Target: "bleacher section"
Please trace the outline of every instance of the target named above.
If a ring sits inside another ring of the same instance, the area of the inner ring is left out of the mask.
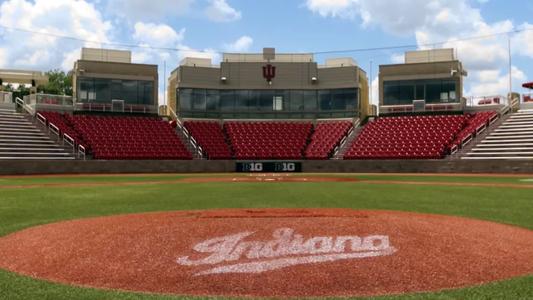
[[[52,124],[58,128],[61,134],[66,134],[73,138],[76,144],[84,144],[83,138],[82,138],[81,134],[74,129],[69,117],[61,113],[55,112],[42,111],[38,113],[46,119],[46,125]]]
[[[488,111],[484,112],[479,112],[475,114],[466,114],[466,126],[456,137],[451,146],[451,152],[454,153],[458,150],[463,147],[467,144],[476,136],[481,133],[493,122],[498,118],[498,114],[494,111]]]
[[[224,129],[227,133],[235,155],[235,159],[302,159],[304,156],[304,151],[312,129],[312,124],[305,122],[225,122]]]
[[[348,133],[353,126],[351,121],[344,121],[336,122],[321,122],[317,124],[311,137],[311,141],[305,152],[305,156],[307,159],[324,160],[331,158],[334,150]]]
[[[459,132],[465,127],[466,121],[466,117],[462,115],[440,115],[438,116],[414,116],[392,117],[381,118],[368,124],[356,139],[348,151],[344,156],[344,159],[442,159],[449,151],[452,142]]]
[[[72,117],[72,121],[76,130],[82,134],[84,140],[89,146],[95,159],[167,159],[171,160],[188,159],[192,159],[192,155],[187,151],[185,147],[169,124],[156,118],[144,117],[118,117],[86,116],[82,115]]]
[[[215,121],[187,121],[183,123],[185,127],[190,133],[202,148],[206,158],[211,159],[232,159],[232,154],[230,148],[226,142],[224,133],[220,124]]]
[[[167,123],[157,118],[147,117],[131,117],[75,115],[41,112],[45,117],[50,119],[61,131],[73,136],[78,143],[83,143],[90,151],[95,159],[121,160],[132,159],[166,159],[173,160],[192,159],[192,155],[187,150],[171,126]]]

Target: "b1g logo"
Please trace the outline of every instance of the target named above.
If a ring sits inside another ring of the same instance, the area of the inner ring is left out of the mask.
[[[391,255],[398,250],[390,245],[389,237],[385,235],[372,235],[364,237],[354,236],[319,236],[306,239],[291,228],[281,228],[273,231],[273,239],[269,241],[246,241],[245,239],[255,234],[249,231],[210,239],[195,245],[192,250],[201,253],[208,253],[206,257],[194,260],[187,256],[178,258],[176,263],[186,266],[213,266],[209,269],[196,273],[195,275],[203,275],[229,273],[258,273],[297,265],[374,257]],[[245,259],[247,262],[238,262]]]

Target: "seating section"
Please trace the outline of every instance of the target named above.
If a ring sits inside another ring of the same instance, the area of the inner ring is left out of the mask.
[[[350,121],[341,121],[339,122],[322,122],[317,124],[311,137],[311,141],[305,152],[306,159],[323,160],[329,159],[332,155],[334,150],[348,133],[353,126]]]
[[[236,159],[302,159],[304,156],[304,150],[312,129],[312,124],[305,122],[228,122],[224,124],[224,129],[227,133],[232,146]]]
[[[192,156],[185,147],[171,126],[167,123],[157,118],[147,117],[120,117],[77,115],[70,117],[75,129],[82,134],[83,138],[89,145],[94,158],[97,159],[113,159],[117,160],[136,159],[170,159],[175,160],[188,159],[192,159]]]
[[[46,118],[48,126],[51,123],[56,126],[59,130],[61,134],[66,134],[73,138],[76,144],[84,144],[83,140],[82,135],[73,128],[73,125],[67,117],[66,118],[67,114],[61,114],[63,113],[42,111],[43,112],[39,112],[42,116]]]
[[[372,122],[365,126],[365,127],[344,156],[344,159],[442,159],[445,155],[449,153],[451,144],[458,133],[464,128],[466,121],[466,117],[462,115],[440,115],[438,116],[419,116],[385,117]]]
[[[187,121],[183,124],[197,142],[202,148],[204,153],[208,159],[232,159],[232,154],[230,148],[225,139],[225,136],[221,126],[218,122],[212,121]]]
[[[461,147],[465,143],[470,140],[476,135],[478,131],[484,128],[489,125],[491,121],[498,117],[497,112],[493,111],[487,111],[485,112],[480,112],[473,114],[469,114],[465,115],[466,119],[466,126],[456,137],[452,143],[452,147]]]

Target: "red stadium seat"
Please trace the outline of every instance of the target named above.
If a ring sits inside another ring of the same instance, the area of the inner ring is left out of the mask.
[[[450,148],[455,138],[459,134],[466,124],[467,117],[462,115],[440,115],[436,116],[414,116],[392,117],[381,118],[367,125],[355,140],[345,155],[343,159],[441,159],[450,152]]]
[[[312,127],[312,123],[302,122],[226,122],[223,127],[227,134],[235,155],[235,159],[247,159],[251,160],[258,159],[302,159],[304,156],[304,150],[307,145],[307,141],[311,133]]]
[[[317,124],[311,137],[311,141],[305,152],[305,156],[307,159],[324,160],[331,158],[334,150],[348,133],[353,126],[350,121],[341,121],[337,122],[322,122]]]
[[[202,148],[204,153],[208,159],[232,159],[232,154],[229,145],[227,144],[225,136],[221,126],[218,122],[210,121],[209,122],[203,121],[186,121],[184,124],[187,129]]]
[[[74,115],[44,112],[43,115],[59,127],[61,131],[70,132],[77,141],[87,147],[96,159],[116,160],[157,159],[179,160],[192,159],[192,155],[187,150],[170,124],[158,118],[150,117],[97,116]]]

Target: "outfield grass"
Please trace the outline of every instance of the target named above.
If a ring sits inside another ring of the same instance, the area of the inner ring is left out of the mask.
[[[313,207],[331,207],[398,210],[453,215],[489,220],[523,227],[533,230],[533,189],[486,187],[432,186],[354,183],[183,183],[147,184],[132,186],[109,186],[73,187],[63,186],[4,188],[16,185],[127,182],[158,181],[169,181],[181,179],[186,175],[148,175],[144,176],[95,176],[30,178],[0,178],[0,236],[32,226],[64,220],[106,215],[174,210],[220,208]],[[193,299],[189,297],[178,297],[117,292],[66,286],[32,279],[0,270],[0,299]],[[384,299],[533,299],[533,275],[467,289],[389,297]],[[388,180],[489,183],[532,184],[519,180],[533,177],[451,177],[372,175],[351,175],[345,175],[366,180]]]

